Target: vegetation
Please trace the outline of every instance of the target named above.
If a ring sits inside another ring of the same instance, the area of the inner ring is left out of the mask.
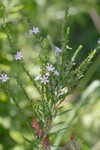
[[[44,149],[52,150],[99,150],[100,145],[99,138],[99,131],[100,123],[99,119],[100,115],[99,113],[100,105],[100,73],[99,69],[100,65],[100,42],[99,38],[100,28],[99,5],[100,2],[96,0],[86,0],[83,5],[82,0],[63,1],[57,0],[53,1],[39,0],[23,0],[19,1],[15,0],[9,1],[5,0],[0,2],[0,138],[0,150],[46,150]]]

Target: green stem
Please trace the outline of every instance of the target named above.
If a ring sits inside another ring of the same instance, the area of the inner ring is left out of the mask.
[[[14,103],[18,109],[21,114],[23,115],[24,121],[26,125],[30,130],[31,134],[33,131],[32,130],[31,123],[27,118],[26,116],[25,118],[25,115],[22,109],[17,102],[16,98],[15,97],[8,87],[6,86],[5,88],[3,85],[3,88],[5,92],[8,96],[10,98],[11,97]]]
[[[40,95],[41,93],[40,89],[34,79],[33,78],[35,77],[32,77],[25,67],[25,66],[22,62],[21,64],[23,69],[29,78],[32,82],[34,87],[36,88]]]

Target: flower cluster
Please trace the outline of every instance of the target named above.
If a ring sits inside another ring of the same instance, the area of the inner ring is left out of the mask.
[[[42,76],[40,75],[36,77],[35,80],[35,81],[39,81],[40,79],[41,83],[46,84],[49,82],[48,76],[44,75]]]
[[[14,57],[15,60],[22,60],[23,59],[23,55],[21,51],[17,51],[17,52]],[[1,82],[5,82],[9,80],[9,79],[8,75],[3,73],[3,74],[0,75],[0,80]],[[38,27],[32,27],[34,28],[30,30],[30,33],[38,34],[36,33],[40,32]],[[47,77],[43,78],[43,81],[41,81],[45,83],[45,84],[49,81],[45,78]]]
[[[14,57],[15,60],[22,60],[23,59],[23,55],[21,51],[17,51],[17,52]],[[5,82],[9,80],[9,78],[7,74],[5,73],[4,75],[4,73],[0,75],[0,80],[1,82]],[[40,32],[38,27],[33,27],[30,31],[30,33],[32,33],[36,34]],[[48,81],[46,77],[42,79],[42,82],[46,84]]]
[[[41,81],[41,83],[46,84],[49,82],[49,77],[51,74],[52,73],[57,76],[59,76],[60,73],[57,71],[53,65],[48,63],[46,67],[47,72],[42,76],[40,75],[35,78],[36,81]]]

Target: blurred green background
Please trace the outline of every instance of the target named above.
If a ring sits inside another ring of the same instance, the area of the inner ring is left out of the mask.
[[[29,35],[29,31],[33,25],[39,27],[44,38],[48,35],[52,37],[52,40],[55,45],[61,46],[61,30],[65,13],[65,9],[68,14],[67,25],[71,27],[70,42],[70,46],[73,48],[72,53],[76,49],[79,44],[81,44],[84,46],[82,51],[77,59],[77,63],[79,63],[88,55],[91,50],[97,46],[97,41],[100,36],[100,0],[42,0],[0,0],[0,72],[5,71],[13,76],[17,74],[19,77],[29,95],[33,100],[38,100],[39,96],[36,90],[33,86],[32,83],[22,69],[13,59],[13,55],[15,54],[17,50],[21,50],[24,56],[27,69],[31,75],[36,75],[39,70],[39,61],[37,57],[40,51],[42,53],[39,45],[33,41],[33,37]],[[13,78],[12,83],[12,92],[16,98],[19,104],[24,111],[24,114],[19,111],[16,107],[12,100],[8,98],[4,91],[0,87],[0,150],[31,150],[33,147],[24,140],[23,136],[28,137],[30,140],[32,137],[32,132],[26,125],[22,115],[27,116],[30,121],[32,116],[30,105],[26,100],[26,98],[21,88],[17,84]],[[94,66],[94,72],[93,76],[89,79],[90,85],[90,92],[87,86],[79,98],[79,102],[80,101],[85,98],[85,103],[79,111],[75,121],[73,123],[74,129],[69,129],[68,132],[66,131],[63,138],[62,138],[61,134],[52,140],[55,143],[59,143],[59,140],[61,140],[61,145],[63,145],[68,139],[72,131],[73,130],[77,133],[77,139],[82,145],[82,150],[100,150],[100,146],[98,146],[100,143],[100,85],[100,64]],[[55,120],[55,121],[62,120],[68,121],[72,115],[70,111],[69,114]],[[11,43],[9,44],[7,37],[9,34],[11,37]],[[72,107],[73,109],[73,104],[68,103],[67,107]],[[98,52],[95,61],[99,55],[100,55]],[[59,139],[60,135],[62,139],[60,139]],[[97,145],[97,149],[95,148]]]

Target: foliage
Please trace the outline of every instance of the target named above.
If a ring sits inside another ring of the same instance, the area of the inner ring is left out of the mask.
[[[100,96],[98,93],[100,85],[99,81],[95,81],[87,88],[86,88],[94,78],[93,76],[100,64],[99,61],[99,51],[100,47],[99,44],[93,44],[94,49],[90,51],[87,57],[86,55],[80,57],[84,52],[82,44],[76,48],[76,44],[78,44],[74,35],[72,35],[73,29],[71,35],[74,43],[71,42],[70,37],[70,29],[68,26],[68,20],[70,20],[69,14],[73,5],[77,11],[77,7],[82,6],[81,1],[75,2],[77,1],[68,2],[68,4],[71,8],[61,14],[65,14],[65,18],[63,18],[56,20],[48,15],[47,22],[49,23],[43,23],[47,13],[43,15],[43,11],[50,13],[48,9],[53,5],[59,8],[61,3],[61,9],[65,7],[65,2],[56,1],[53,3],[53,1],[41,3],[34,1],[26,1],[24,0],[19,3],[16,1],[8,2],[9,6],[7,8],[7,1],[1,2],[0,7],[0,11],[1,23],[0,27],[1,49],[2,49],[0,59],[1,64],[0,68],[1,75],[8,74],[9,80],[0,84],[1,88],[0,101],[1,127],[0,136],[3,136],[1,143],[1,148],[6,149],[27,149],[63,149],[71,145],[77,145],[80,149],[80,143],[83,141],[82,149],[87,149],[97,142],[92,140],[90,135],[96,136],[95,126],[91,131],[85,140],[83,132],[86,126],[84,120],[85,117],[93,107],[97,107],[99,104],[98,100]],[[81,15],[81,11],[87,12],[88,2],[92,6],[97,6],[97,1],[92,2],[88,0],[79,11]],[[35,34],[32,30],[33,24],[35,28],[39,24],[39,33]],[[21,56],[24,57],[18,60],[16,55],[22,51]],[[6,123],[8,119],[7,126],[4,122],[3,116]],[[74,23],[72,23],[71,28],[74,27]],[[93,94],[90,93],[93,88]],[[69,47],[73,44],[73,48]],[[77,137],[77,133],[79,134],[79,138]],[[7,144],[4,145],[5,140]],[[75,4],[79,4],[76,7]],[[44,10],[38,8],[44,8]],[[87,111],[84,112],[85,108]]]

